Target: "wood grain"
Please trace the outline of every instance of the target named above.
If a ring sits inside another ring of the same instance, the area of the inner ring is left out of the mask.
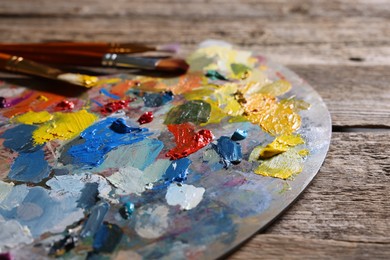
[[[390,259],[390,204],[389,200],[390,192],[390,87],[390,2],[386,0],[356,1],[350,0],[203,0],[186,1],[178,0],[71,0],[63,1],[41,0],[0,1],[0,42],[35,42],[51,40],[100,41],[130,41],[153,44],[177,42],[183,45],[185,54],[199,42],[209,38],[221,39],[261,53],[279,63],[285,64],[309,82],[323,98],[331,113],[334,129],[341,130],[357,129],[357,133],[334,133],[329,153],[318,175],[296,203],[279,219],[262,234],[258,234],[229,258],[234,259],[314,259]],[[1,72],[0,80],[24,80],[22,77]],[[32,79],[31,84],[39,84],[40,80]],[[373,130],[378,127],[380,132],[364,132]]]

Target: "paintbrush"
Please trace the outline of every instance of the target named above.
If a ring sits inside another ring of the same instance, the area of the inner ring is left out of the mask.
[[[153,51],[165,52],[172,53],[176,53],[178,50],[178,44],[172,44],[157,46],[149,46],[140,44],[130,43],[115,43],[93,42],[48,42],[44,43],[0,43],[0,51],[8,53],[9,51],[28,50],[32,51],[47,50],[53,50],[62,51],[66,50],[95,52],[96,53],[128,53],[139,53]]]
[[[69,73],[63,71],[43,64],[32,61],[19,56],[14,56],[4,53],[0,53],[0,69],[9,71],[14,72],[18,72],[31,75],[67,82],[72,84],[89,88],[95,86],[98,81],[98,77],[83,74]]]
[[[97,67],[101,66],[106,67],[134,68],[141,69],[161,71],[182,72],[186,71],[189,66],[183,59],[171,58],[153,58],[129,56],[124,54],[108,53],[102,54],[88,51],[70,50],[46,50],[41,49],[37,50],[9,50],[7,53],[20,56],[39,62],[65,65],[88,66]]]

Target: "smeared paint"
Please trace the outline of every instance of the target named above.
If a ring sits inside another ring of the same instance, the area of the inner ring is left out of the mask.
[[[138,209],[135,215],[135,230],[139,236],[148,239],[154,239],[160,237],[165,234],[168,229],[169,225],[169,219],[168,217],[169,213],[169,209],[166,205],[162,205],[147,204]]]
[[[30,111],[22,115],[20,115],[12,119],[12,121],[20,123],[32,125],[33,124],[40,124],[49,121],[53,119],[53,115],[46,111],[36,112]]]
[[[93,244],[93,253],[110,253],[114,252],[114,251],[118,244],[121,240],[123,235],[123,233],[120,227],[114,224],[107,223],[103,223],[105,224],[101,225],[94,237]]]
[[[77,164],[87,165],[95,167],[101,164],[104,160],[104,156],[109,152],[119,146],[136,143],[141,141],[151,134],[146,128],[142,128],[130,133],[125,134],[113,132],[110,128],[113,122],[117,120],[117,118],[107,118],[89,127],[80,134],[80,139],[85,142],[73,145],[68,151],[68,154],[73,157],[73,161]]]
[[[112,185],[116,187],[116,194],[121,195],[135,194],[140,195],[145,190],[145,186],[149,183],[144,183],[143,175],[144,173],[140,170],[136,168],[132,167],[128,167],[126,168],[121,168],[116,172],[106,178]]]
[[[146,139],[130,145],[124,145],[116,148],[107,153],[104,162],[100,166],[96,168],[96,171],[102,171],[106,169],[113,168],[121,168],[134,167],[143,171],[146,168],[154,162],[164,146],[162,142],[156,139]]]
[[[173,108],[169,111],[164,122],[166,125],[173,124],[181,124],[187,122],[191,122],[195,124],[206,123],[210,117],[210,113],[211,109],[210,104],[201,100],[191,100],[186,103]]]
[[[116,95],[111,93],[107,90],[105,88],[101,88],[100,91],[100,93],[106,96],[116,100],[120,100],[120,97]]]
[[[179,205],[182,210],[189,210],[195,208],[201,201],[203,197],[205,190],[204,188],[198,188],[192,185],[172,183],[168,188],[167,192],[165,197],[168,204],[172,206]]]
[[[107,202],[103,201],[101,201],[92,208],[89,216],[80,233],[80,237],[82,238],[93,237],[96,233],[100,227],[103,222],[104,218],[108,211],[110,207],[110,206]]]
[[[33,242],[33,239],[29,230],[27,227],[23,226],[17,221],[12,219],[7,221],[3,219],[0,214],[0,252],[8,248],[12,248],[18,246],[22,244],[29,244]],[[0,259],[2,259],[1,256]]]
[[[243,140],[247,137],[248,133],[247,130],[245,130],[237,129],[230,138],[234,141],[239,141]]]
[[[170,91],[165,91],[167,92],[155,93],[146,93],[141,97],[143,98],[145,107],[159,107],[164,105],[172,101],[173,99],[173,93]]]
[[[121,110],[128,108],[129,103],[133,100],[119,100],[121,101],[110,102],[104,105],[100,110],[102,114],[110,114],[115,112]]]
[[[7,148],[11,149],[16,152],[22,153],[23,152],[33,152],[38,150],[43,147],[40,145],[34,145],[32,137],[32,133],[39,127],[32,125],[18,125],[13,128],[9,129],[3,133],[0,137],[4,139],[3,146]]]
[[[230,139],[230,138],[226,136],[222,136],[217,140],[217,144],[213,144],[213,146],[217,153],[221,156],[223,163],[226,168],[230,166],[232,164],[236,164],[240,163],[242,158],[241,145],[238,143]]]
[[[288,149],[297,145],[305,143],[301,136],[297,135],[283,135],[277,137],[269,144],[265,147],[264,147],[259,151],[258,156],[259,159],[267,159],[284,152],[288,150]]]
[[[144,124],[152,122],[154,117],[153,114],[153,112],[149,111],[150,112],[146,112],[140,116],[141,117],[137,120],[141,125]]]
[[[273,177],[275,178],[286,179],[290,178],[294,175],[299,174],[303,169],[303,159],[299,152],[295,150],[291,149],[285,152],[275,156],[270,159],[263,161],[254,171],[255,173],[260,175]]]
[[[0,213],[6,220],[16,220],[23,226],[27,226],[34,238],[38,237],[46,232],[50,232],[54,233],[63,231],[67,226],[84,217],[83,210],[76,207],[77,196],[74,196],[68,192],[63,193],[47,190],[41,187],[34,187],[30,188],[25,185],[18,185],[13,188],[6,198],[1,204]]]
[[[123,204],[123,205],[119,210],[120,215],[125,219],[129,219],[133,213],[135,209],[135,208],[134,204],[130,202],[127,202]]]
[[[97,116],[88,112],[85,110],[81,110],[79,111],[70,113],[66,113],[58,112],[54,113],[54,118],[43,125],[33,132],[33,136],[35,144],[43,144],[50,141],[57,139],[62,140],[68,140],[73,138],[80,134],[80,132],[87,128],[89,126],[95,121],[97,120]]]
[[[7,197],[8,193],[10,193],[14,185],[13,183],[7,183],[0,180],[0,203]]]
[[[70,110],[74,109],[75,105],[74,103],[68,100],[64,100],[60,102],[55,106],[55,110],[58,111],[72,111]]]
[[[185,124],[171,125],[167,126],[169,131],[174,135],[175,139],[176,147],[167,152],[166,156],[171,158],[173,160],[179,159],[187,156],[195,152],[209,144],[213,138],[211,131],[204,129],[200,130],[196,133],[193,125],[189,123],[183,123]]]
[[[10,173],[9,171],[8,178],[11,180],[25,182],[29,182],[38,183],[44,179],[44,178],[48,177],[50,172],[50,168],[47,161],[45,159],[45,155],[42,149],[36,151],[27,153],[20,153],[11,166]]]

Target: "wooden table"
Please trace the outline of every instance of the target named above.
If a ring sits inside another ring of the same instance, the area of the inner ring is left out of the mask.
[[[307,80],[324,99],[331,113],[333,122],[333,135],[330,150],[323,166],[314,181],[291,208],[264,232],[258,234],[229,257],[233,259],[270,258],[358,258],[363,259],[390,258],[390,1],[382,0],[359,1],[345,0],[332,1],[326,0],[240,0],[196,1],[173,0],[70,0],[63,1],[41,0],[14,0],[0,2],[0,41],[19,42],[53,40],[73,40],[132,41],[153,44],[179,42],[188,50],[204,39],[211,38],[226,40],[239,46],[261,52],[275,61],[286,65]],[[5,80],[19,76],[2,73],[0,77]]]

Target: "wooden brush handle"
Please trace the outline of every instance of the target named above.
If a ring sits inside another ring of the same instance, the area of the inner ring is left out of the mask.
[[[33,51],[41,53],[45,51],[64,51],[68,50],[73,51],[84,51],[98,53],[102,54],[107,53],[136,53],[156,50],[156,48],[147,46],[141,44],[123,43],[110,43],[88,42],[50,42],[46,43],[30,43],[20,44],[18,43],[0,44],[0,51],[4,52],[17,51]]]
[[[90,52],[82,51],[73,51],[65,50],[61,51],[51,50],[46,50],[41,53],[35,51],[27,50],[12,50],[7,53],[14,55],[21,56],[28,59],[39,62],[55,64],[66,65],[92,66],[101,66],[102,54]]]

